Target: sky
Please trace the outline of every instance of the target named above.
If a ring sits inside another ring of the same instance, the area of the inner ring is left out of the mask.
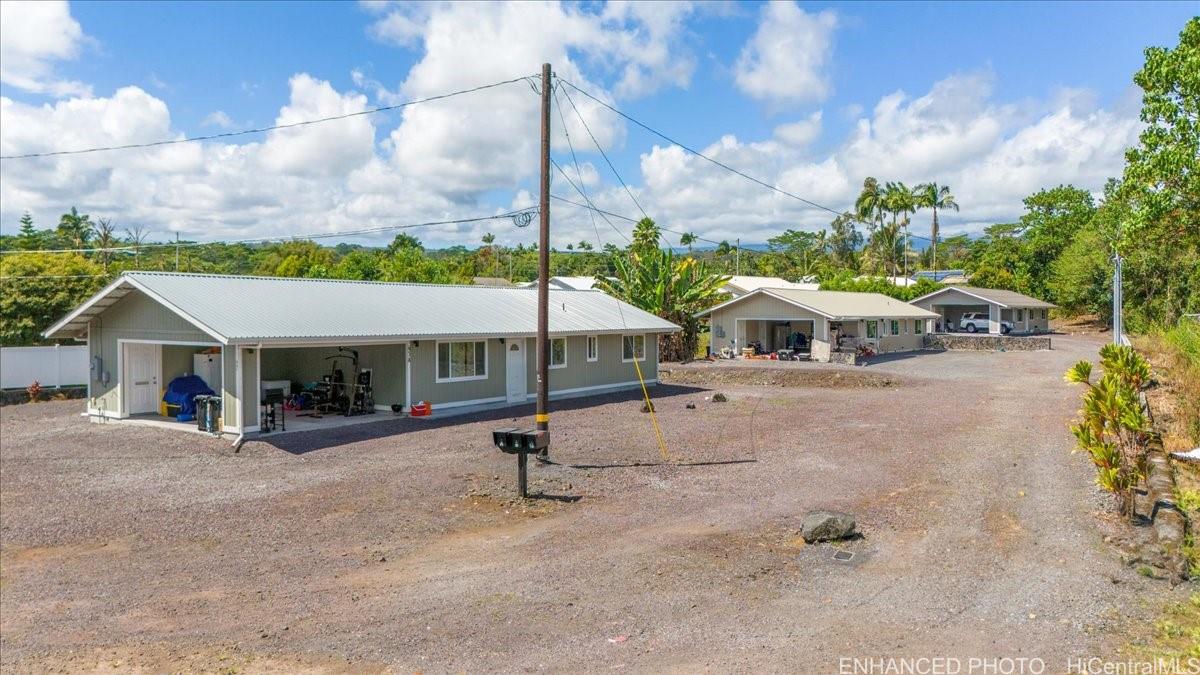
[[[340,115],[535,74],[548,61],[560,77],[681,143],[789,193],[837,211],[850,207],[865,178],[948,184],[962,209],[940,217],[943,233],[977,233],[988,224],[1018,219],[1023,196],[1068,182],[1099,194],[1107,178],[1120,175],[1124,148],[1137,143],[1140,94],[1131,81],[1149,45],[1172,46],[1200,3],[687,3],[130,2],[68,3],[0,1],[0,154],[10,155],[178,139]],[[491,215],[536,205],[539,96],[525,80],[472,94],[294,129],[153,148],[0,162],[0,232],[13,233],[25,211],[46,228],[72,206],[125,228],[143,227],[156,239],[222,240],[319,234]],[[631,218],[647,213],[665,228],[715,241],[762,242],[788,228],[814,230],[827,226],[833,214],[755,184],[685,152],[560,84],[552,124],[553,158],[597,206]],[[623,243],[633,224],[620,219],[593,222],[586,210],[553,202],[552,243]],[[489,231],[503,244],[532,243],[536,228],[495,220],[413,230],[428,246],[475,245]],[[556,172],[551,192],[578,202],[584,199]],[[343,238],[372,246],[391,238],[386,234]],[[913,234],[928,234],[928,213],[914,216]]]

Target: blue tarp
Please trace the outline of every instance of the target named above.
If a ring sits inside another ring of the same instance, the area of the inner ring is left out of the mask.
[[[197,375],[187,375],[176,378],[170,382],[162,399],[166,403],[179,406],[177,417],[180,421],[194,420],[195,410],[195,396],[200,395],[216,395],[214,391]]]

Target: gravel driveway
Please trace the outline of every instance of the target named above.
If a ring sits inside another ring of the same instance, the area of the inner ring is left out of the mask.
[[[85,422],[77,400],[0,409],[0,644],[5,670],[139,668],[155,670],[492,671],[568,670],[837,672],[840,656],[1041,657],[1050,673],[1063,671],[1066,657],[1112,653],[1129,614],[1148,615],[1172,593],[1165,583],[1140,577],[1102,542],[1097,513],[1104,508],[1087,457],[1072,454],[1068,429],[1080,393],[1060,379],[1070,362],[1094,354],[1102,338],[1055,336],[1053,352],[923,353],[841,372],[884,375],[887,383],[832,383],[825,377],[773,386],[720,381],[729,403],[710,402],[704,384],[661,385],[654,394],[671,457],[661,460],[650,424],[634,395],[618,395],[565,402],[552,413],[553,465],[532,465],[531,487],[549,498],[513,502],[514,460],[490,447],[490,428],[530,421],[531,407],[445,420],[397,420],[247,443],[236,455],[225,441],[157,429]],[[804,545],[798,534],[800,517],[816,507],[855,512],[863,538],[839,545]],[[834,561],[835,547],[855,553],[849,562]]]

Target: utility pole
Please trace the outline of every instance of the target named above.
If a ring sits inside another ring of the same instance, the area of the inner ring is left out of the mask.
[[[740,276],[740,237],[735,240],[735,274]]]
[[[551,65],[545,62],[542,67],[541,88],[541,134],[538,275],[538,312],[536,345],[537,373],[536,430],[548,431],[549,416],[548,411],[548,371],[550,351],[548,336],[548,283],[550,272],[549,260],[550,244],[549,240],[550,218],[550,131],[552,86],[551,81]]]
[[[179,255],[180,235],[178,231],[176,231],[176,240],[175,263],[175,272],[179,272]]]
[[[1113,344],[1118,345],[1122,344],[1123,323],[1122,318],[1123,295],[1122,278],[1122,271],[1123,261],[1119,252],[1114,252],[1113,301]]]

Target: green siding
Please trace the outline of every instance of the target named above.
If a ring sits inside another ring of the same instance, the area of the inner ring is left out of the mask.
[[[548,373],[551,393],[588,387],[599,387],[638,382],[637,370],[633,362],[622,362],[622,336],[615,334],[598,335],[599,350],[597,362],[587,362],[586,357],[587,336],[567,336],[567,366],[563,368],[549,368]],[[658,355],[657,335],[646,334],[646,360],[638,362],[644,379],[648,381],[656,379]],[[527,389],[529,394],[535,394],[537,390],[535,340],[530,338],[526,340]]]
[[[436,383],[437,340],[421,340],[413,350],[412,367],[412,395],[414,403],[422,400],[431,402],[435,407],[439,404],[486,399],[503,398],[506,394],[504,346],[499,339],[487,339],[487,379]]]
[[[199,345],[216,343],[213,338],[139,291],[134,291],[123,297],[92,320],[89,325],[89,356],[102,358],[102,368],[90,375],[90,408],[114,415],[120,411],[120,371],[118,367],[118,340],[189,342]],[[100,379],[103,372],[110,374],[106,385]],[[167,373],[164,354],[164,376]]]

